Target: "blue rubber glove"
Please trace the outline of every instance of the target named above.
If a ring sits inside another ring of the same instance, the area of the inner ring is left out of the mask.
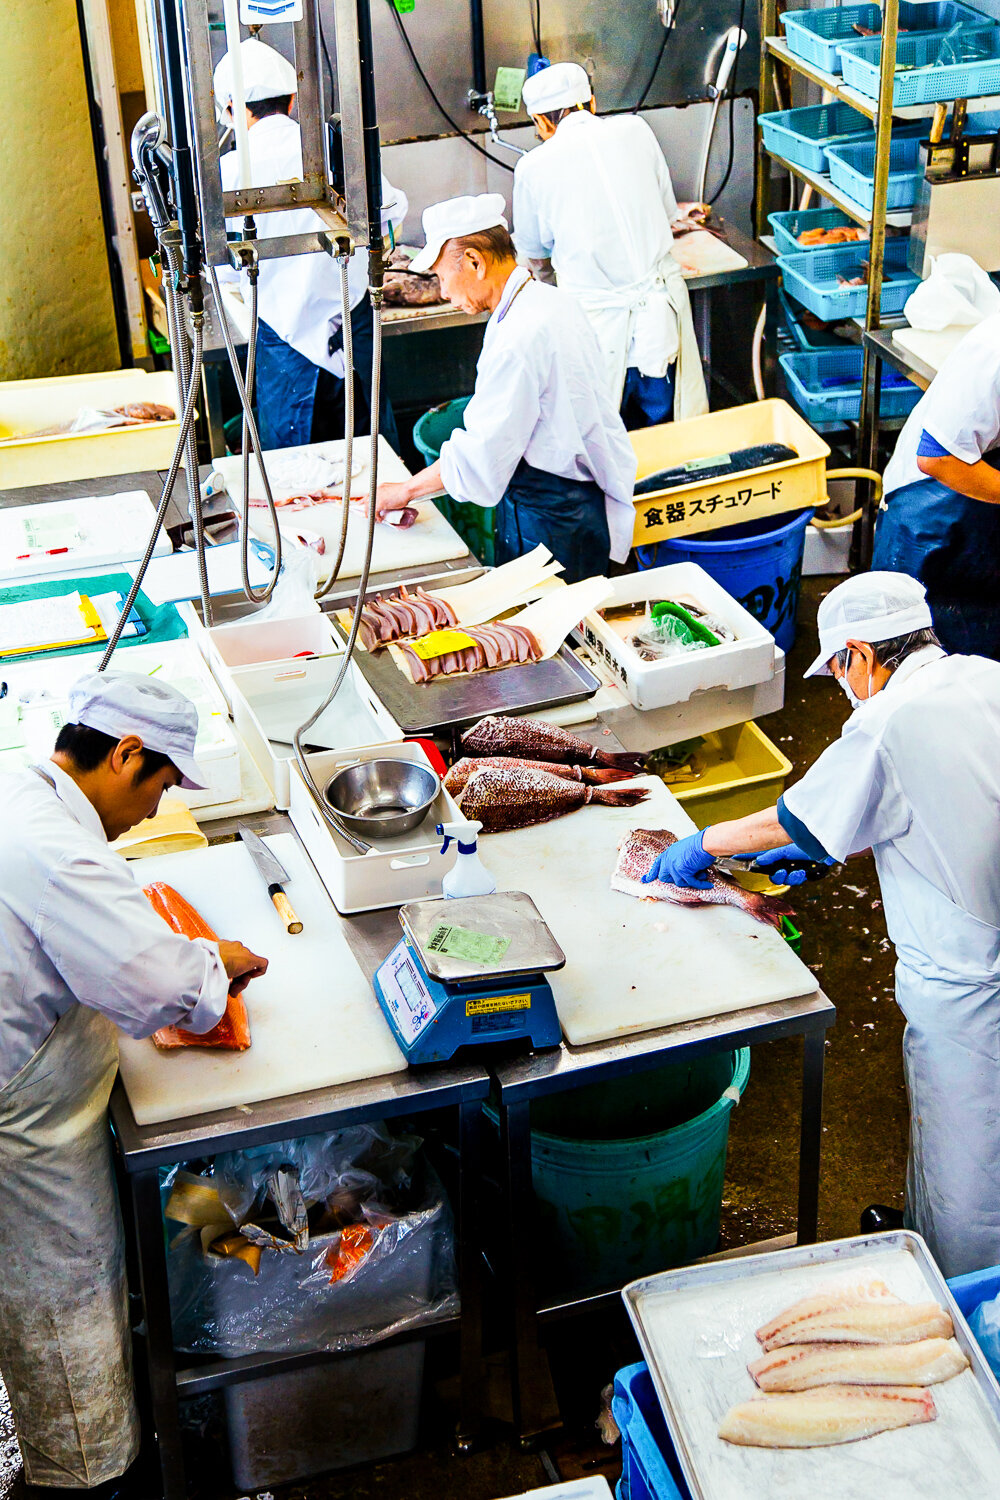
[[[755,869],[768,875],[775,884],[793,886],[801,885],[811,878],[815,879],[829,872],[823,866],[832,867],[836,861],[829,856],[822,860],[816,860],[793,842],[775,849],[759,853],[755,857]],[[791,868],[797,861],[814,867],[811,872],[804,868]]]
[[[647,874],[643,876],[643,883],[660,881],[677,886],[710,889],[711,881],[698,878],[714,864],[714,857],[705,851],[703,843],[704,831],[700,831],[679,840],[659,856]]]

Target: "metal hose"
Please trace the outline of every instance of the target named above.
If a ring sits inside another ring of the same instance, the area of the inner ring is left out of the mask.
[[[180,391],[188,389],[192,366],[182,302],[177,288],[181,278],[181,264],[177,246],[165,237],[160,237],[167,268],[165,283],[169,333],[175,373]],[[182,431],[184,438],[183,458],[188,499],[188,510],[194,533],[201,604],[206,627],[213,622],[205,553],[196,438],[193,421]],[[195,322],[201,324],[202,316],[199,311]]]
[[[315,595],[317,601],[327,596],[332,590],[338,579],[346,549],[352,480],[354,423],[354,377],[353,332],[350,313],[348,272],[350,257],[349,252],[338,257],[340,265],[343,346],[345,369],[345,437],[341,527],[337,554],[328,579]]]

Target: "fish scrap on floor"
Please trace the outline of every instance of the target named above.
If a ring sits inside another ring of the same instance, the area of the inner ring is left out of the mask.
[[[770,1448],[806,1448],[854,1442],[885,1431],[932,1421],[938,1416],[932,1394],[927,1389],[884,1386],[857,1386],[840,1384],[794,1394],[759,1396],[731,1408],[719,1425],[718,1436],[732,1444]]]
[[[463,734],[462,743],[467,753],[478,756],[490,756],[584,765],[593,764],[606,767],[628,769],[635,775],[643,770],[645,756],[636,753],[605,751],[556,725],[528,718],[488,715]]]
[[[909,1304],[896,1297],[880,1279],[873,1279],[857,1286],[821,1291],[792,1305],[756,1331],[756,1336],[765,1352],[787,1345],[821,1342],[838,1342],[876,1344],[906,1344],[932,1338],[950,1338],[954,1331],[950,1314],[936,1303]]]
[[[154,1032],[152,1039],[161,1051],[192,1047],[246,1051],[252,1045],[249,1021],[242,993],[229,993],[224,1014],[216,1026],[206,1033],[197,1034],[177,1026],[163,1027]],[[175,889],[163,882],[155,882],[143,888],[144,892],[154,909],[175,933],[190,939],[203,938],[211,942],[218,942],[217,936],[197,910]]]
[[[596,787],[564,779],[545,770],[534,770],[511,761],[500,767],[489,765],[479,767],[472,772],[457,802],[464,818],[481,822],[484,833],[499,833],[532,826],[566,815],[590,803],[612,806],[633,807],[648,797],[649,791],[643,788]]]
[[[731,876],[713,867],[706,872],[712,889],[682,887],[658,880],[645,884],[643,880],[659,856],[678,839],[670,830],[637,829],[630,832],[619,847],[618,860],[610,882],[612,890],[647,900],[664,900],[684,905],[722,904],[736,906],[761,922],[780,929],[782,915],[792,915],[794,909],[780,898],[744,888]]]
[[[517,766],[528,770],[550,774],[562,779],[596,785],[605,785],[632,778],[634,773],[630,770],[578,765],[564,765],[552,762],[498,756],[484,757],[467,756],[460,759],[450,768],[444,780],[445,787],[454,797],[463,791],[471,775],[477,768],[486,766],[501,769]]]
[[[911,1343],[897,1344],[823,1343],[788,1345],[773,1350],[749,1364],[748,1371],[763,1392],[796,1392],[831,1384],[862,1385],[927,1386],[948,1380],[970,1366],[969,1362],[954,1338],[934,1337]]]

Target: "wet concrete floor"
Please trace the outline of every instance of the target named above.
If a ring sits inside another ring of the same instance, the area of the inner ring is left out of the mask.
[[[828,1033],[820,1210],[820,1237],[833,1238],[856,1232],[860,1209],[873,1200],[901,1206],[906,1152],[907,1109],[901,1062],[902,1022],[893,1000],[892,965],[873,864],[867,856],[795,896],[796,924],[804,934],[802,956],[837,1007],[837,1025]],[[565,1479],[605,1473],[613,1490],[620,1471],[619,1448],[601,1444],[595,1426],[603,1389],[620,1367],[639,1357],[632,1335],[619,1315],[556,1325],[546,1341],[565,1426],[540,1452],[522,1453],[502,1420],[488,1423],[477,1453],[459,1457],[453,1450],[455,1384],[448,1371],[449,1349],[431,1350],[425,1391],[421,1447],[409,1457],[275,1490],[275,1500],[492,1500]],[[722,1243],[727,1246],[780,1234],[795,1228],[801,1043],[793,1040],[755,1048],[749,1087],[732,1117]],[[815,652],[814,614],[820,598],[836,579],[810,579],[804,585],[799,637],[788,664],[785,708],[761,726],[793,762],[793,781],[838,734],[849,708],[829,678],[803,681],[801,673]],[[206,1401],[188,1413],[190,1491],[201,1500],[234,1500],[219,1411]],[[9,1413],[0,1399],[0,1500],[20,1500],[22,1488]]]

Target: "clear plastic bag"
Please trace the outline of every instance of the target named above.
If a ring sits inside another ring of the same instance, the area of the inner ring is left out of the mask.
[[[1000,1380],[1000,1296],[983,1302],[972,1312],[968,1319],[970,1328],[995,1376]]]
[[[212,1171],[196,1175],[172,1167],[162,1180],[168,1247],[168,1273],[176,1348],[235,1357],[247,1354],[360,1349],[398,1331],[453,1314],[457,1309],[452,1216],[442,1185],[419,1152],[419,1139],[393,1136],[381,1125],[364,1125],[322,1136],[283,1142],[217,1157]]]

